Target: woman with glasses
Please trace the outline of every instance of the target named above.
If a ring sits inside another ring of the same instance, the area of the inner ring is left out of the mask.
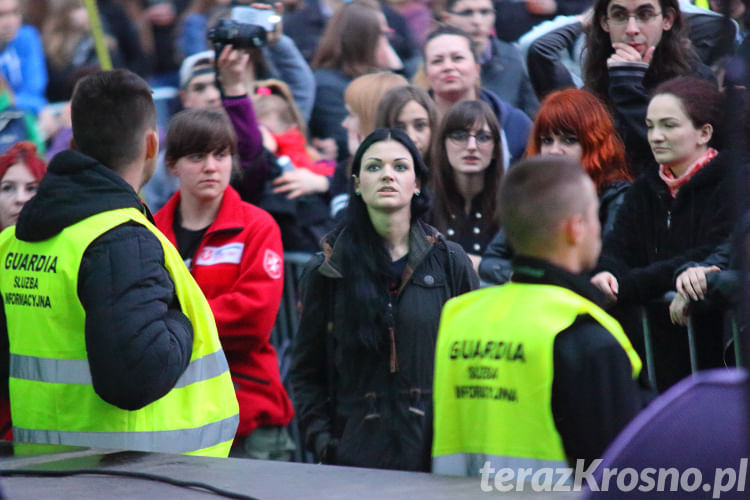
[[[501,125],[500,134],[503,150],[509,152],[502,157],[504,168],[523,155],[531,127],[531,120],[523,111],[507,103],[490,90],[480,87],[480,72],[476,52],[476,47],[471,37],[461,29],[448,25],[444,25],[429,33],[423,50],[425,76],[432,95],[441,114],[445,114],[454,104],[466,100],[480,100],[488,104]]]
[[[496,207],[496,194],[502,174],[503,154],[500,145],[500,129],[496,118],[490,107],[482,101],[462,101],[452,107],[444,117],[435,139],[432,170],[435,201],[429,219],[447,238],[460,244],[469,255],[476,269],[483,253],[491,239],[498,230]]]
[[[364,139],[353,157],[349,202],[340,225],[324,238],[323,252],[315,256],[307,266],[302,283],[302,310],[298,332],[295,338],[290,375],[296,414],[307,446],[320,462],[338,465],[421,471],[430,470],[433,364],[440,313],[446,300],[477,287],[477,279],[463,250],[420,219],[430,203],[427,188],[428,172],[415,145],[402,130],[379,128]]]

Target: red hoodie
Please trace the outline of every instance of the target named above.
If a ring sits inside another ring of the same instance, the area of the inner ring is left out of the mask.
[[[192,260],[191,272],[207,299],[214,314],[220,339],[228,361],[240,408],[240,420],[237,436],[247,436],[258,426],[286,426],[293,417],[292,405],[281,381],[277,356],[274,348],[269,341],[279,308],[283,286],[283,252],[279,227],[267,212],[242,200],[233,187],[227,187],[216,220],[209,226]],[[173,227],[174,216],[180,200],[179,190],[154,217],[157,227],[176,245]]]

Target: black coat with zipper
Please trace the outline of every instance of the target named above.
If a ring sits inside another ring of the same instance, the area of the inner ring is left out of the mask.
[[[342,246],[351,244],[345,230],[333,241],[325,241],[323,253],[316,255],[307,266],[302,285],[302,313],[292,355],[291,382],[296,413],[307,447],[315,452],[319,460],[332,464],[402,470],[429,471],[432,433],[432,393],[434,350],[442,306],[448,299],[478,287],[478,280],[470,261],[459,245],[445,240],[432,226],[418,222],[412,225],[409,238],[409,254],[399,293],[392,299],[395,357],[387,347],[379,351],[352,348],[342,340],[347,333],[343,321],[349,298],[344,294],[343,280],[347,279],[340,267]]]
[[[734,217],[734,190],[730,168],[724,155],[720,154],[700,170],[678,190],[677,198],[672,198],[666,185],[658,175],[658,166],[651,163],[629,189],[618,213],[614,228],[605,239],[597,271],[610,271],[617,278],[619,286],[618,303],[644,303],[661,296],[674,288],[674,271],[688,261],[700,261],[706,258],[717,245],[727,240],[732,230]]]

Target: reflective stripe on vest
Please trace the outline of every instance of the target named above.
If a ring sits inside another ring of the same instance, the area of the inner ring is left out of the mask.
[[[91,375],[88,360],[64,360],[34,357],[12,354],[10,358],[10,376],[18,379],[39,381],[51,383],[70,384],[92,385]],[[228,364],[221,350],[192,361],[176,383],[176,389],[221,375],[228,370]]]
[[[551,285],[513,283],[479,290],[448,301],[443,309],[435,356],[433,466],[455,474],[467,474],[465,463],[474,468],[479,457],[496,456],[500,462],[520,459],[542,464],[565,464],[567,459],[552,413],[551,402],[553,375],[554,342],[557,335],[571,325],[579,315],[588,314],[599,323],[617,340],[630,360],[634,379],[640,374],[641,362],[617,321],[595,304],[567,289]],[[443,457],[455,455],[462,457],[443,461]]]
[[[14,426],[13,431],[14,440],[26,442],[61,444],[99,448],[121,449],[157,450],[164,453],[188,453],[192,451],[205,449],[220,443],[233,440],[239,421],[239,415],[235,415],[216,422],[212,422],[195,429],[190,429],[188,433],[184,429],[163,431],[125,432],[81,432],[25,429]]]
[[[138,210],[130,208],[100,213],[81,221],[49,239],[32,243],[16,240],[14,228],[9,228],[0,235],[0,264],[5,267],[0,275],[0,286],[8,327],[11,357],[11,370],[9,384],[15,438],[38,442],[162,452],[176,451],[199,455],[227,456],[238,424],[238,407],[234,389],[209,305],[175,248]],[[85,342],[85,312],[77,295],[78,273],[83,253],[94,240],[114,227],[129,222],[141,223],[155,235],[163,248],[165,266],[175,286],[175,292],[182,310],[192,323],[194,333],[190,364],[173,389],[157,401],[133,411],[120,409],[102,400],[93,389]]]
[[[480,470],[487,465],[493,468],[496,472],[503,468],[507,468],[517,471],[524,469],[538,470],[544,468],[568,468],[567,462],[516,457],[499,456],[475,453],[457,453],[433,458],[432,472],[437,474],[467,476],[475,476],[480,474]]]

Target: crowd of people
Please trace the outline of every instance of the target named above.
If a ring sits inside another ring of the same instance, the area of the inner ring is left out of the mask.
[[[526,1],[308,0],[258,4],[225,0],[99,0],[94,14],[80,0],[0,1],[0,224],[1,366],[8,383],[0,398],[1,436],[23,441],[290,461],[301,451],[326,464],[477,475],[484,464],[540,467],[594,460],[649,401],[695,370],[736,365],[734,340],[720,325],[730,310],[744,332],[743,296],[750,103],[744,95],[750,76],[744,9],[715,1],[710,11],[679,0]],[[311,253],[298,291],[299,321],[285,377],[271,337],[284,290],[284,253]],[[159,116],[151,91],[174,86],[181,110]],[[96,46],[103,43],[116,69],[102,71]],[[245,25],[229,39],[215,28],[232,22]],[[246,20],[266,13],[267,27]],[[298,426],[303,438],[295,442],[289,426]]]

